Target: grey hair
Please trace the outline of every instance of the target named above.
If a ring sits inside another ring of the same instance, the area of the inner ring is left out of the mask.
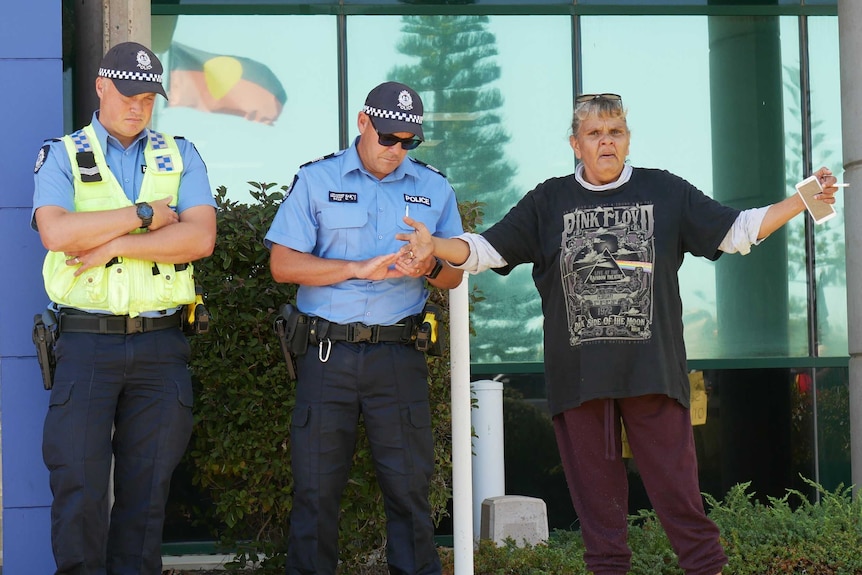
[[[571,128],[571,135],[577,137],[581,124],[584,120],[591,116],[595,116],[599,118],[620,118],[625,121],[627,116],[627,111],[618,100],[612,100],[605,98],[596,98],[585,102],[575,104]]]

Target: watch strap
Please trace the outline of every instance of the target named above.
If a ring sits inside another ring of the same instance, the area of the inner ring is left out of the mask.
[[[441,271],[443,267],[441,260],[435,256],[435,265],[429,273],[425,275],[426,278],[431,279],[436,279]]]

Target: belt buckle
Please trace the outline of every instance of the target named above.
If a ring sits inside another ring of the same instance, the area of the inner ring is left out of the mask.
[[[144,333],[144,317],[138,316],[133,318],[126,315],[125,322],[126,325],[125,330],[126,334],[139,333]]]
[[[377,326],[368,326],[362,323],[355,322],[348,325],[347,341],[351,343],[358,343],[367,341],[376,344],[378,335]]]

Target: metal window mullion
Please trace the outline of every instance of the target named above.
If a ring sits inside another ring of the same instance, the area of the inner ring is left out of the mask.
[[[813,154],[810,94],[810,69],[809,52],[808,17],[801,14],[798,18],[799,38],[799,52],[800,66],[799,71],[802,150],[802,162],[803,174],[799,174],[799,178],[813,171]],[[814,234],[814,225],[807,213],[803,213],[805,230],[805,270],[807,282],[807,328],[809,357],[819,356],[818,346],[819,342],[818,325],[816,277],[816,248]],[[818,390],[817,369],[811,368],[812,389],[813,441],[815,482],[819,484],[820,480],[818,412],[817,394]],[[820,500],[819,490],[815,495],[816,501]]]
[[[350,117],[348,101],[348,81],[347,58],[347,16],[342,10],[337,16],[337,84],[339,107],[339,149],[346,149],[349,145],[349,125]],[[344,0],[340,0],[342,5]]]
[[[572,81],[573,85],[572,104],[572,111],[574,108],[575,97],[583,91],[582,61],[583,54],[582,47],[581,22],[581,16],[577,14],[572,14]],[[572,154],[574,165],[578,162]],[[577,0],[573,1],[577,4]]]

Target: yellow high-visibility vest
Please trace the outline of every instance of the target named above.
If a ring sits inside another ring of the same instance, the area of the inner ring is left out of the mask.
[[[64,253],[48,252],[43,265],[43,275],[46,291],[51,300],[59,305],[108,312],[115,315],[137,316],[142,312],[169,309],[194,302],[195,294],[192,264],[161,263],[121,257],[103,266],[87,270],[78,277],[73,276],[79,266],[68,266]],[[62,138],[70,158],[74,182],[74,209],[80,212],[118,209],[132,205],[115,176],[110,171],[92,125]],[[148,130],[148,141],[144,152],[146,167],[138,200],[150,202],[172,196],[171,206],[176,205],[183,164],[179,149],[173,137]],[[146,233],[146,230],[136,230],[131,233]]]

